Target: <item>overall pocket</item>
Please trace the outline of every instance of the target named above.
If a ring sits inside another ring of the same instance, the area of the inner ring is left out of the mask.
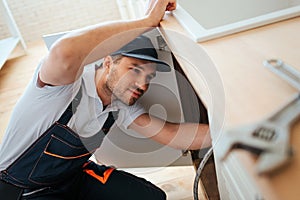
[[[77,170],[81,170],[83,164],[88,160],[91,155],[86,149],[78,135],[69,128],[56,122],[25,151],[14,163],[5,170],[4,178],[7,182],[27,188],[36,188],[45,185],[49,185],[57,183],[72,175]]]
[[[85,148],[79,140],[77,144],[71,143],[66,139],[53,134],[43,152],[36,162],[29,176],[29,180],[35,183],[43,185],[54,184],[61,181],[70,176],[75,172],[81,170],[83,164],[87,161],[91,154]]]

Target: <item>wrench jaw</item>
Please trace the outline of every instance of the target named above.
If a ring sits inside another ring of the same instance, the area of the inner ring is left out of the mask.
[[[246,150],[258,156],[256,164],[256,172],[259,174],[263,174],[270,173],[286,164],[288,160],[291,160],[292,154],[291,148],[288,141],[290,139],[286,136],[289,134],[285,131],[289,131],[285,127],[277,128],[275,133],[274,124],[270,123],[267,121],[263,121],[262,123],[245,126],[225,131],[223,137],[221,154],[219,154],[221,161],[225,161],[228,156],[233,150],[237,149],[241,149]]]
[[[269,146],[267,147],[267,151],[263,152],[262,153],[259,157],[257,161],[257,163],[256,170],[258,174],[269,174],[281,168],[291,160],[292,156],[292,147],[290,146],[289,137],[289,131],[290,131],[288,127],[277,127],[274,136],[270,142]],[[274,123],[272,126],[275,127]]]
[[[243,149],[248,150],[256,154],[260,154],[261,152],[265,150],[266,144],[265,142],[253,137],[253,133],[256,129],[258,125],[256,124],[252,124],[254,125],[248,125],[240,127],[233,129],[225,130],[222,136],[222,142],[219,143],[219,148],[223,150],[219,150],[219,156],[221,161],[225,161],[228,156],[233,150],[238,149]]]
[[[284,152],[279,153],[279,152],[274,153],[270,152],[266,152],[262,153],[257,161],[256,170],[256,171],[259,175],[266,174],[270,174],[283,167],[291,161],[292,155],[292,151],[290,147],[287,149],[285,148]]]

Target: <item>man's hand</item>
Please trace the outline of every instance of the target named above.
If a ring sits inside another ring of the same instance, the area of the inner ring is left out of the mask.
[[[158,26],[161,20],[162,20],[165,13],[165,11],[172,11],[176,9],[176,0],[149,0],[148,8],[145,14],[152,22],[153,23],[152,26]]]

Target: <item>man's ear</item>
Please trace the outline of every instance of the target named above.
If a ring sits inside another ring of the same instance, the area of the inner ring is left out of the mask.
[[[110,56],[106,56],[104,59],[103,63],[103,67],[106,69],[109,69],[110,67],[113,62],[112,57]]]

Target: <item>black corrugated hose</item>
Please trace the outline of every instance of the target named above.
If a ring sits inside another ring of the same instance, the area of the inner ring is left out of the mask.
[[[204,167],[208,160],[212,154],[213,150],[213,147],[210,147],[206,154],[204,156],[197,170],[195,179],[194,180],[194,185],[193,190],[194,196],[194,200],[198,200],[198,187],[201,174]]]

